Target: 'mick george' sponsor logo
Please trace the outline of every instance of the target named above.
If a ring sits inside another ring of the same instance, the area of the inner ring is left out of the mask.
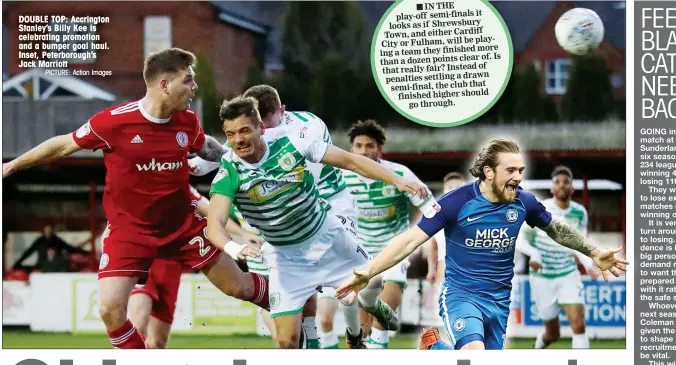
[[[140,171],[157,171],[174,170],[178,170],[183,166],[183,162],[180,161],[176,162],[163,162],[165,163],[157,162],[154,157],[149,164],[136,164],[137,169]]]
[[[465,244],[470,247],[489,249],[507,249],[511,250],[516,241],[516,236],[509,235],[508,228],[498,228],[496,229],[477,229],[476,234],[474,239],[468,238],[465,240]]]

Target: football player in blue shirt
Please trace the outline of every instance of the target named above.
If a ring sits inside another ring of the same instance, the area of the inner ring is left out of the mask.
[[[516,238],[523,223],[542,229],[558,244],[580,252],[593,259],[607,281],[609,272],[616,276],[620,275],[619,270],[625,271],[629,262],[615,256],[622,248],[607,249],[597,248],[582,235],[563,221],[555,220],[534,195],[519,188],[524,172],[524,161],[517,144],[508,140],[495,140],[481,152],[470,171],[478,180],[460,187],[445,195],[439,200],[436,214],[431,217],[423,217],[417,226],[398,236],[371,262],[365,271],[354,271],[354,278],[336,290],[336,298],[343,298],[364,288],[371,278],[390,268],[411,254],[420,245],[444,228],[446,239],[446,263],[445,278],[440,300],[440,313],[451,342],[450,346],[441,341],[437,330],[431,328],[422,333],[421,349],[503,349],[510,302],[511,281],[514,272],[513,263]]]

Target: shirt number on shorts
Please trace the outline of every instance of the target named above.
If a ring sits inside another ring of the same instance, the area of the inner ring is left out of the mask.
[[[357,246],[357,252],[361,253],[368,261],[368,254],[365,252],[361,246]]]
[[[193,245],[198,242],[199,252],[200,256],[204,256],[211,250],[211,246],[206,246],[205,240],[201,236],[197,236],[195,237],[189,241],[189,245]],[[205,226],[204,231],[204,235],[206,238],[207,234],[207,230]]]
[[[340,219],[343,226],[345,230],[349,233],[354,236],[356,236],[356,229],[354,221],[351,218],[347,218],[343,216],[337,215],[335,216]],[[349,226],[347,225],[348,219],[349,219],[350,224]]]

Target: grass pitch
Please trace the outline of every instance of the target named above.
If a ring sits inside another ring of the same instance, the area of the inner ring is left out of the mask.
[[[106,334],[39,333],[22,330],[4,329],[3,334],[3,349],[110,349],[111,346]],[[169,344],[169,348],[182,349],[271,349],[275,348],[272,338],[253,335],[203,335],[181,334],[172,334]],[[418,336],[414,334],[400,334],[390,339],[390,349],[415,349],[418,345]],[[592,349],[624,349],[627,341],[622,340],[591,340]],[[509,348],[516,349],[532,349],[534,339],[509,339]],[[557,349],[571,349],[571,339],[563,339],[550,347]],[[340,345],[341,349],[345,348],[344,338],[340,338]]]

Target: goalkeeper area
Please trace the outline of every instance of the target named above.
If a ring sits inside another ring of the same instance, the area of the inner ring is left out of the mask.
[[[28,330],[7,329],[3,331],[3,349],[112,349],[108,337],[104,334],[80,334],[32,332]],[[270,337],[252,334],[234,335],[209,335],[173,334],[170,339],[168,349],[272,349],[276,348],[274,343]],[[417,349],[419,340],[418,334],[420,330],[413,333],[402,333],[390,339],[389,349]],[[590,339],[591,349],[624,349],[626,345],[625,339]],[[535,339],[524,338],[510,339],[507,348],[514,349],[532,349]],[[551,346],[552,349],[572,349],[571,339],[563,338]],[[345,349],[344,338],[340,338],[340,348]]]

